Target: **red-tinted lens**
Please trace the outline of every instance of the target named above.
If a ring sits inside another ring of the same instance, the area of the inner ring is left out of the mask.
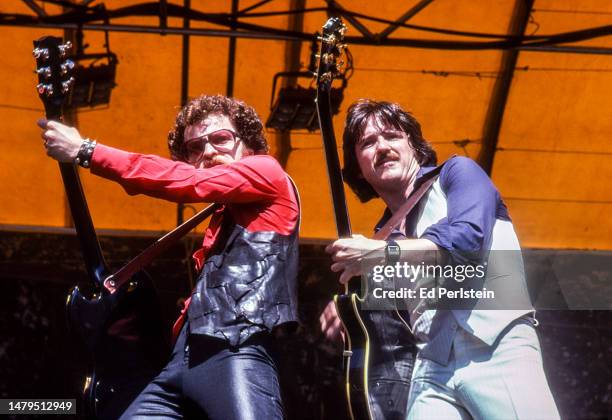
[[[234,140],[234,135],[231,131],[227,130],[219,130],[208,135],[208,141],[215,147],[219,146],[220,147],[224,147],[231,146]]]
[[[194,162],[200,159],[203,153],[203,143],[202,139],[194,139],[186,143],[187,158],[189,162]]]

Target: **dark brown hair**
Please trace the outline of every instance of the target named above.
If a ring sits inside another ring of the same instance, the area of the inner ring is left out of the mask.
[[[263,134],[263,125],[255,110],[240,100],[220,95],[209,96],[203,95],[192,100],[180,110],[176,118],[174,126],[168,135],[168,146],[173,160],[186,160],[186,154],[184,143],[184,131],[187,126],[199,123],[211,114],[222,114],[228,117],[237,130],[238,137],[256,154],[267,154],[268,146]]]
[[[347,114],[343,136],[344,167],[342,172],[345,181],[363,203],[379,196],[368,182],[362,177],[355,153],[355,143],[361,138],[368,120],[372,117],[376,118],[383,125],[400,130],[408,134],[410,145],[414,149],[418,163],[422,166],[428,166],[435,165],[437,161],[436,153],[428,142],[423,138],[419,122],[409,113],[403,110],[398,104],[389,102],[360,99],[350,106]]]

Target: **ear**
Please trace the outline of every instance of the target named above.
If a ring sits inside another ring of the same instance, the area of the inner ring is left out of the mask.
[[[255,152],[250,148],[243,143],[242,142],[243,147],[241,153],[243,158],[244,157],[255,155]]]

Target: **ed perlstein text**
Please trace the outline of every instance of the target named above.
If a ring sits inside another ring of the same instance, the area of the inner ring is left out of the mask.
[[[453,279],[460,284],[467,279],[482,279],[486,274],[486,265],[430,265],[423,263],[417,265],[404,262],[397,262],[392,265],[373,265],[371,280],[376,283],[380,283],[387,279],[403,279],[408,280],[412,283],[423,278]],[[469,288],[449,289],[442,287],[431,288],[427,287],[414,288],[402,287],[394,290],[386,290],[382,288],[373,288],[372,293],[374,298],[391,299],[437,298],[464,299],[494,299],[495,295],[493,291],[484,288],[476,290]]]

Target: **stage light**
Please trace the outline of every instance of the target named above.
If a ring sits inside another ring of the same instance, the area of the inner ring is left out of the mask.
[[[319,130],[319,124],[315,102],[316,96],[316,89],[312,88],[305,88],[297,85],[295,86],[285,87],[281,88],[276,99],[273,103],[270,115],[266,122],[266,127],[275,129],[279,131],[298,130],[305,129],[311,131]],[[339,88],[332,88],[330,96],[332,114],[337,114],[343,98],[343,93],[344,87]],[[301,77],[307,77],[300,72]],[[307,73],[309,78],[313,77]],[[275,93],[273,89],[273,99]]]
[[[115,54],[109,52],[102,54],[86,54],[74,57],[73,60],[76,64],[74,71],[75,83],[71,94],[67,101],[67,106],[73,108],[79,108],[92,107],[100,105],[109,104],[112,90],[116,85],[115,81],[117,60]],[[106,62],[97,64],[101,58]]]
[[[293,130],[304,130],[314,131],[319,129],[319,125],[315,100],[317,90],[313,87],[304,88],[297,83],[297,79],[308,79],[312,86],[313,76],[316,72],[318,60],[318,44],[315,37],[310,50],[310,60],[307,71],[282,72],[276,73],[273,79],[272,94],[270,104],[271,111],[265,126],[283,132]],[[352,74],[352,57],[346,49],[348,64],[347,68],[338,78],[341,83],[340,87],[332,87],[330,93],[330,106],[333,116],[338,113],[343,97],[343,91],[347,86],[348,80]],[[282,77],[291,78],[293,83],[280,89],[275,99],[277,80]]]
[[[84,36],[82,31],[76,31],[76,52],[72,59],[75,64],[73,72],[75,80],[71,95],[67,99],[66,106],[70,108],[86,108],[109,104],[111,96],[112,90],[116,85],[115,80],[118,61],[116,54],[110,51],[110,43],[108,31],[105,32],[104,52],[94,53],[85,53],[85,49],[90,46],[84,43]]]

